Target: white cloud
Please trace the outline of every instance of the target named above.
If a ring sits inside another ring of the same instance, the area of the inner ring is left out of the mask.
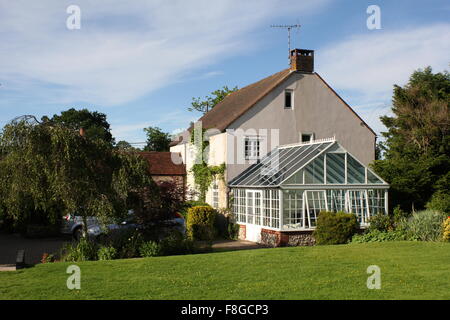
[[[450,24],[439,24],[435,25],[412,28],[404,30],[378,30],[369,32],[363,35],[358,35],[326,47],[317,51],[316,68],[330,84],[335,89],[345,93],[344,98],[350,97],[356,111],[378,132],[384,130],[378,118],[389,111],[393,84],[404,85],[413,71],[430,65],[436,72],[448,69],[450,59],[449,55],[450,49]]]
[[[152,1],[92,1],[80,0],[76,3],[81,7],[81,30],[70,30],[66,29],[67,7],[72,2],[59,0],[21,1],[0,0],[0,81],[10,87],[20,82],[27,84],[19,89],[36,90],[44,85],[49,89],[48,98],[58,102],[83,101],[96,104],[109,105],[125,103],[136,99],[154,90],[179,80],[197,68],[214,63],[245,50],[251,50],[256,43],[249,41],[249,35],[253,29],[273,18],[285,14],[290,10],[311,11],[320,7],[329,0],[294,1],[229,0],[215,1],[204,0]]]

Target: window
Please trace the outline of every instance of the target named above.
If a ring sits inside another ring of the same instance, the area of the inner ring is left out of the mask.
[[[244,143],[245,143],[244,147],[245,157],[246,160],[259,159],[260,155],[260,140],[257,138],[252,138],[246,138]]]
[[[284,104],[285,109],[292,109],[293,107],[293,91],[291,90],[285,90],[285,106]]]
[[[314,137],[313,133],[301,133],[301,142],[312,142],[314,138]]]
[[[213,183],[212,189],[213,207],[217,209],[218,209],[219,205],[219,189],[218,185],[217,180],[214,180]]]

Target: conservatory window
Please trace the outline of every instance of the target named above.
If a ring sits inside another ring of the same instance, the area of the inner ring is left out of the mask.
[[[351,184],[362,183],[360,184],[365,183],[365,167],[356,160],[351,156],[347,153],[347,183]]]
[[[346,190],[337,189],[335,190],[327,190],[327,197],[328,207],[330,211],[337,212],[342,211],[346,211],[345,204],[345,198]]]
[[[311,191],[307,190],[309,191],[305,191],[306,205],[306,210],[305,215],[307,218],[305,221],[305,226],[310,228],[316,226],[317,217],[321,211],[327,210],[327,205],[325,192],[324,190],[316,191]]]
[[[365,190],[349,190],[347,193],[347,212],[350,212],[356,215],[360,223],[363,224],[367,223],[369,218],[368,209],[367,194]]]
[[[385,190],[381,189],[376,189],[374,190],[368,190],[368,197],[369,209],[371,216],[373,216],[379,214],[384,214],[385,212]]]
[[[283,228],[290,229],[299,229],[304,227],[303,219],[303,190],[284,190],[283,193]]]
[[[310,163],[305,169],[305,173],[304,180],[305,184],[323,184],[324,182],[324,155],[321,155]]]
[[[274,189],[264,190],[263,193],[264,198],[263,201],[263,215],[262,225],[268,227],[275,228],[279,228],[279,201],[278,190]]]
[[[235,214],[236,220],[239,223],[245,223],[246,221],[246,197],[245,190],[243,189],[233,189],[233,213]]]
[[[379,184],[383,183],[379,178],[374,175],[376,174],[374,174],[369,170],[367,170],[367,177],[368,183],[373,184]]]
[[[326,182],[330,184],[345,184],[345,153],[327,153],[326,156]]]

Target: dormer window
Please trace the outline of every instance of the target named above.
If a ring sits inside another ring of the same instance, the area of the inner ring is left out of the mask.
[[[285,91],[285,99],[284,108],[287,109],[292,109],[293,107],[293,90],[288,89],[286,90]]]

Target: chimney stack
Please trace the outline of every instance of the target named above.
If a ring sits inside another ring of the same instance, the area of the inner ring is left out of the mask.
[[[290,53],[290,70],[293,71],[307,72],[310,73],[314,72],[314,50],[298,49],[293,49]]]

